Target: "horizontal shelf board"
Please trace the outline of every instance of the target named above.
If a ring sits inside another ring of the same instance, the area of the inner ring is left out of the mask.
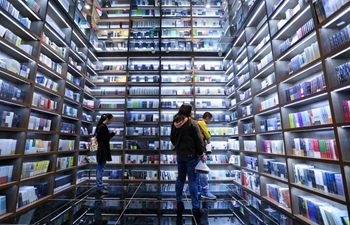
[[[0,127],[0,132],[4,131],[9,132],[24,132],[28,129],[25,128],[22,128],[8,127]]]
[[[308,219],[300,214],[294,214],[294,216],[298,219],[302,221],[306,224],[313,225],[320,225]]]
[[[44,92],[49,95],[52,96],[56,97],[60,97],[60,94],[56,91],[46,87],[38,83],[35,84],[35,88],[36,92],[38,90],[42,92]]]
[[[46,152],[42,152],[30,153],[25,154],[27,153],[24,153],[23,157],[29,158],[29,157],[48,156],[55,154],[55,151],[50,151]]]
[[[63,119],[64,118],[73,120],[77,121],[80,119],[77,117],[73,117],[68,115],[62,114]]]
[[[159,125],[159,122],[151,121],[146,121],[148,122],[144,121],[126,121],[125,124],[128,125],[136,125],[140,124],[143,125],[141,124],[146,125]]]
[[[91,87],[96,87],[96,86],[92,80],[92,79],[86,76],[85,75],[86,86]]]
[[[286,212],[290,214],[292,214],[292,210],[291,209],[284,206],[272,199],[267,197],[268,196],[260,196],[269,203],[273,205],[279,209],[281,209]]]
[[[70,185],[66,187],[64,187],[64,188],[57,191],[53,193],[52,197],[54,197],[58,196],[67,191],[76,187],[75,185]]]
[[[86,110],[90,111],[97,110],[107,110],[103,108],[91,108],[86,105],[83,105],[83,109]],[[112,109],[107,109],[109,110],[110,110]]]
[[[283,128],[284,132],[300,132],[309,131],[325,129],[333,129],[333,124],[325,124],[323,125],[309,126],[294,128]]]
[[[316,158],[304,156],[289,155],[288,153],[287,157],[290,159],[304,160],[307,159],[307,161],[310,161],[326,163],[335,164],[339,164],[339,160],[335,159],[320,158]]]
[[[271,135],[278,134],[282,134],[282,130],[280,129],[276,130],[274,130],[262,132],[256,132],[257,135]]]
[[[266,109],[260,111],[255,114],[255,116],[259,116],[263,115],[272,114],[279,112],[280,112],[280,108],[278,103],[277,105]]]
[[[55,172],[57,173],[61,173],[69,171],[77,168],[77,166],[71,166],[73,167],[62,169],[57,169],[56,167]],[[73,150],[72,153],[75,153]]]
[[[21,49],[15,45],[11,43],[2,37],[0,37],[0,50],[3,52],[5,52],[13,58],[23,63],[24,62],[36,62],[36,61],[33,56],[30,55],[26,52]]]
[[[69,133],[59,132],[58,134],[61,136],[66,136],[77,137],[81,135],[78,133]]]
[[[261,177],[262,176],[265,176],[266,177],[277,181],[280,182],[287,184],[288,184],[288,180],[287,179],[283,179],[283,178],[272,175],[264,172],[260,172]]]
[[[250,115],[243,117],[239,117],[238,120],[241,121],[245,120],[254,119],[254,115]]]
[[[137,138],[135,137],[140,138],[150,138],[154,139],[155,138],[159,138],[159,135],[125,135],[125,138]],[[170,136],[168,135],[161,135],[164,136]]]
[[[278,154],[272,153],[258,152],[258,154],[266,156],[270,156],[275,157],[273,156],[280,157],[286,157],[286,155],[284,154]]]
[[[28,132],[32,133],[45,134],[49,134],[47,135],[52,134],[50,135],[54,134],[57,134],[57,132],[53,131],[46,131],[40,130],[28,129]]]
[[[48,172],[41,174],[26,178],[21,179],[21,182],[25,182],[30,181],[37,179],[40,179],[47,176],[53,175],[55,173],[52,171],[50,172]]]
[[[44,42],[41,43],[42,47],[41,49],[43,53],[43,54],[48,55],[49,55],[51,59],[54,57],[57,59],[55,60],[54,61],[58,62],[56,61],[64,63],[66,61],[64,57],[65,56],[60,55],[57,51],[50,46]]]
[[[322,91],[308,95],[304,97],[294,100],[290,102],[287,102],[283,104],[281,104],[281,107],[286,107],[284,108],[290,107],[294,107],[303,105],[307,105],[311,103],[316,103],[314,102],[325,100],[329,98],[329,97],[326,90],[324,90]]]
[[[46,75],[47,75],[54,78],[55,79],[63,80],[61,79],[63,79],[62,75],[52,69],[46,65],[41,62],[39,62],[38,65],[38,70],[43,72],[45,76]]]
[[[350,3],[348,2],[347,2],[334,12],[328,17],[320,23],[319,23],[318,27],[323,28],[337,29],[339,28],[338,24],[344,22],[344,24],[349,24],[349,18],[345,16],[338,18],[338,15],[345,12],[349,9]],[[346,13],[345,15],[347,15]],[[334,20],[335,19],[337,20]]]
[[[20,11],[20,13],[23,17],[27,17],[32,21],[44,21],[44,18],[33,9],[26,1],[23,0],[19,0],[12,3],[15,7],[16,9]]]
[[[0,184],[0,191],[2,189],[9,188],[14,186],[19,182],[17,181],[11,181],[11,182]]]
[[[6,69],[7,68],[0,67],[0,78],[3,79],[10,81],[16,84],[32,84],[33,82],[34,81],[30,80],[29,79],[19,75],[20,74],[18,74]]]
[[[12,155],[0,155],[0,161],[3,160],[7,160],[16,159],[20,157],[21,156],[23,155],[21,154],[16,154]]]
[[[13,100],[9,98],[1,97],[0,98],[0,103],[3,104],[9,105],[12,106],[16,106],[20,107],[27,108],[31,105],[27,103],[22,101],[17,100]]]
[[[21,213],[27,211],[27,210],[32,208],[46,201],[53,196],[49,195],[46,195],[48,196],[45,196],[31,203],[21,207],[17,209],[16,208],[16,213]]]
[[[93,95],[94,98],[112,98],[110,99],[124,98],[127,96],[125,95],[119,95],[107,94],[105,95]]]
[[[73,89],[78,91],[82,91],[84,89],[78,85],[67,79],[66,80],[66,86],[67,86]]]
[[[346,202],[345,195],[344,197],[339,195],[328,192],[323,191],[315,188],[304,185],[302,185],[294,183],[289,184],[293,187],[301,189],[304,191],[311,192],[312,194],[319,195],[322,197],[326,198],[330,200],[338,202],[342,204],[345,204]]]
[[[0,9],[0,16],[2,23],[3,26],[7,28],[11,27],[11,31],[22,38],[22,40],[29,41],[36,41],[40,39],[39,37],[28,28],[24,25],[17,19],[14,17],[2,7]]]
[[[81,122],[90,124],[94,124],[94,122],[93,121],[81,120]]]

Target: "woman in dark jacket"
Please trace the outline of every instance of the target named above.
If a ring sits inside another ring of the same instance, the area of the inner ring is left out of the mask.
[[[109,142],[112,137],[116,134],[116,130],[110,133],[108,129],[107,125],[111,123],[113,116],[112,114],[103,114],[100,119],[97,125],[96,131],[97,135],[98,148],[97,151],[97,157],[96,178],[96,185],[97,191],[103,194],[107,194],[109,193],[103,185],[103,183],[102,179],[104,170],[106,166],[106,161],[112,161],[110,149],[110,144]]]
[[[198,199],[198,191],[197,176],[198,176],[195,172],[195,168],[198,163],[200,159],[206,160],[206,156],[204,153],[204,147],[201,135],[200,129],[196,120],[191,119],[192,109],[192,105],[184,103],[180,108],[178,112],[174,117],[174,118],[171,130],[171,141],[175,148],[177,156],[178,176],[176,182],[176,193],[177,207],[180,211],[184,209],[184,205],[182,199],[182,195],[185,182],[187,176],[188,178],[190,194],[192,203],[193,213],[196,214],[200,214],[204,212],[200,209],[200,205]]]

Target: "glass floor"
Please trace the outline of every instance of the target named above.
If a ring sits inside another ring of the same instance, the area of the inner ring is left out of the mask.
[[[183,199],[185,206],[185,210],[181,213],[177,211],[176,206],[174,184],[156,184],[134,183],[123,184],[121,183],[111,183],[107,185],[109,194],[103,196],[97,192],[93,183],[85,183],[72,188],[62,191],[60,195],[45,201],[15,217],[2,221],[1,225],[9,224],[60,225],[102,225],[106,224],[111,225],[117,225],[121,224],[130,225],[187,225],[191,224],[196,225],[207,225],[211,224],[230,225],[255,224],[269,224],[274,225],[281,224],[277,218],[272,218],[262,213],[246,201],[236,201],[230,187],[226,187],[231,191],[221,191],[212,192],[219,198],[215,201],[206,200],[201,200],[201,206],[205,213],[200,216],[193,216],[191,208],[192,208],[189,193],[185,190]],[[286,224],[290,224],[287,220]]]

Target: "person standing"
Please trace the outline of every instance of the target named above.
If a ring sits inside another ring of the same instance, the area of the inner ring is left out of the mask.
[[[117,131],[115,129],[113,132],[109,132],[107,125],[111,123],[113,116],[112,114],[103,114],[100,119],[97,125],[96,130],[96,135],[98,144],[98,148],[96,154],[97,161],[96,172],[96,188],[99,193],[103,194],[107,194],[109,193],[107,189],[103,186],[103,181],[102,181],[104,169],[105,169],[107,160],[108,161],[112,161],[110,149],[110,139],[115,135]]]
[[[211,135],[207,128],[207,124],[211,122],[213,116],[212,115],[210,112],[205,112],[202,117],[202,119],[198,120],[198,124],[200,128],[203,140],[205,144],[209,144],[210,143]],[[216,200],[216,196],[212,194],[209,190],[208,175],[206,174],[200,173],[199,176],[199,183],[201,190],[201,198],[211,200]],[[206,154],[210,154],[212,152],[208,152],[207,150]]]
[[[200,209],[200,204],[198,198],[198,176],[195,172],[195,168],[201,158],[201,160],[206,160],[206,156],[204,153],[204,148],[203,141],[201,137],[200,129],[196,120],[191,119],[192,113],[192,105],[185,103],[180,108],[178,112],[174,117],[171,129],[171,143],[174,145],[177,157],[177,161],[178,175],[175,188],[176,190],[176,195],[177,207],[180,211],[184,209],[184,205],[182,199],[183,192],[186,176],[188,176],[189,188],[192,204],[192,209],[194,216],[202,214],[204,210]]]

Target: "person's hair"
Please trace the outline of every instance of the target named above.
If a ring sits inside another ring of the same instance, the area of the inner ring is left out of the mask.
[[[192,106],[191,104],[185,103],[184,103],[179,109],[178,113],[174,116],[174,118],[173,122],[178,122],[183,121],[187,116],[187,118],[191,116]]]
[[[212,119],[213,116],[212,115],[210,112],[205,112],[202,117],[204,119]]]
[[[96,127],[96,129],[95,134],[96,134],[100,125],[107,119],[111,120],[113,117],[113,115],[109,113],[107,114],[102,114],[100,118]]]

